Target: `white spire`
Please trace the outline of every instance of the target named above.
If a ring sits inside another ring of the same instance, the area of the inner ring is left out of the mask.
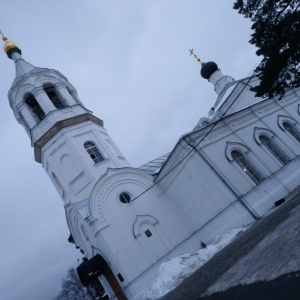
[[[16,70],[16,77],[18,77],[24,75],[28,73],[35,68],[35,67],[24,60],[21,55],[21,51],[17,44],[13,42],[8,40],[7,37],[0,31],[1,36],[2,34],[2,39],[4,43],[3,49],[7,56],[15,62]]]
[[[15,62],[16,72],[16,77],[18,77],[24,75],[28,73],[35,68],[34,66],[24,60],[21,55],[17,52],[13,52],[11,55],[11,59]]]

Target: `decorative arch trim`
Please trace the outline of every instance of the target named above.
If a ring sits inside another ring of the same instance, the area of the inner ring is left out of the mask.
[[[90,198],[90,210],[97,219],[97,228],[101,230],[109,225],[107,217],[106,206],[105,204],[108,200],[108,195],[114,199],[119,202],[118,198],[120,193],[123,191],[123,188],[120,190],[119,186],[125,182],[127,183],[127,187],[136,186],[141,192],[145,190],[153,184],[153,180],[152,176],[138,169],[127,167],[120,169],[114,169],[108,168],[106,173],[97,182],[92,190]],[[132,202],[132,203],[129,207],[136,202]],[[151,191],[149,194],[151,195]]]
[[[59,74],[46,74],[44,73],[35,78],[34,83],[36,87],[43,86],[45,84],[51,84],[55,85],[57,83],[61,82],[63,80],[64,84],[65,82],[65,81],[63,77],[57,76]]]
[[[280,129],[284,131],[286,130],[283,125],[284,122],[287,122],[293,125],[294,125],[298,122],[296,120],[288,116],[283,115],[279,115],[277,119],[277,122]],[[298,114],[299,112],[299,105],[298,107]]]
[[[233,150],[237,150],[242,152],[245,153],[246,153],[251,150],[246,146],[240,143],[236,142],[227,142],[226,144],[225,151],[225,155],[227,159],[229,162],[233,161],[233,159],[231,155],[231,153]]]
[[[259,137],[263,134],[264,135],[270,138],[270,139],[274,137],[275,135],[275,133],[268,129],[264,128],[255,127],[253,135],[254,139],[259,146],[262,143]]]
[[[158,223],[158,221],[155,217],[148,215],[137,215],[137,216],[133,224],[133,232],[134,238],[136,238],[141,235],[140,229],[142,224],[148,223],[149,224],[153,226]]]
[[[17,105],[22,102],[24,102],[24,97],[26,94],[30,94],[35,87],[33,84],[27,83],[18,88],[16,94],[14,95],[14,99],[16,99],[16,105]]]
[[[75,242],[75,243],[78,247],[82,247],[83,243],[82,237],[80,233],[79,226],[78,224],[81,224],[83,221],[77,211],[73,208],[64,207],[66,208],[66,216],[68,225],[71,233]]]

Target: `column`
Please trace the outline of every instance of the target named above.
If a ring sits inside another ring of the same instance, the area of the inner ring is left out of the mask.
[[[61,96],[62,98],[66,103],[69,106],[75,105],[76,103],[75,99],[71,96],[65,85],[65,84],[60,82],[60,83],[55,84],[55,87]]]
[[[43,110],[46,116],[50,111],[56,110],[56,108],[45,92],[43,88],[44,87],[36,87],[36,88],[32,90],[32,93],[35,97],[37,101]]]
[[[37,123],[37,121],[30,111],[29,107],[23,102],[21,102],[18,106],[17,110],[18,109],[22,115],[29,128],[33,128]]]

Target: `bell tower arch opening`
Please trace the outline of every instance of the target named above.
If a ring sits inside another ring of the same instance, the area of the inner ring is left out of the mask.
[[[66,105],[60,98],[56,90],[54,85],[52,84],[45,84],[44,83],[43,88],[48,97],[56,108],[58,109],[62,109],[66,107]]]
[[[27,105],[31,110],[36,118],[40,121],[44,119],[45,117],[45,113],[36,99],[33,94],[29,93],[28,93],[24,96],[24,100]]]

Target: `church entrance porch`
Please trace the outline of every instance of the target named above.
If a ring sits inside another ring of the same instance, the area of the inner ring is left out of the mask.
[[[81,282],[89,291],[91,293],[95,296],[95,299],[109,299],[109,298],[99,280],[98,276],[103,275],[106,279],[115,295],[116,299],[121,300],[128,300],[115,276],[105,260],[101,255],[97,254],[90,259],[85,261],[78,266],[77,271],[79,277]]]

